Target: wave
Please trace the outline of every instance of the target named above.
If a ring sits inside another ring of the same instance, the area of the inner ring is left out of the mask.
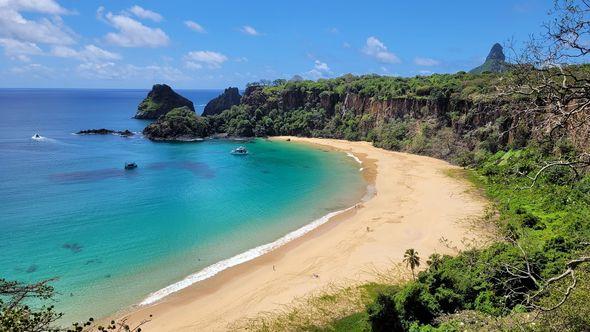
[[[46,142],[57,142],[57,140],[50,138],[38,135],[39,134],[36,134],[32,136],[31,139],[35,141]]]
[[[362,165],[362,161],[357,157],[353,154],[349,152],[345,153],[348,154],[346,155],[352,158],[358,163]]]
[[[152,293],[138,305],[149,305],[154,303],[173,293],[177,292],[196,283],[212,277],[224,270],[254,259],[272,251],[308,233],[329,221],[333,217],[353,209],[358,205],[355,205],[345,209],[329,213],[322,217],[298,229],[287,234],[275,241],[251,249],[227,259],[220,261],[184,278],[184,279]],[[368,198],[364,197],[362,201]]]

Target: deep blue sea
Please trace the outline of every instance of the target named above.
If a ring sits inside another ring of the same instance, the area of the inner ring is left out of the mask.
[[[149,91],[143,90],[0,89],[0,278],[31,282],[56,277],[57,309],[66,311],[66,320],[105,316],[130,305],[153,300],[174,289],[209,276],[226,267],[251,258],[301,233],[301,228],[330,213],[352,206],[366,191],[357,162],[344,153],[319,149],[295,143],[270,141],[259,139],[245,143],[226,140],[211,140],[195,143],[154,143],[138,135],[128,138],[113,135],[99,136],[74,135],[78,130],[94,128],[128,129],[139,133],[150,122],[132,119],[138,104]],[[179,90],[181,94],[192,100],[200,114],[206,103],[221,92],[212,90]],[[238,145],[245,145],[251,153],[247,156],[235,156],[228,153]],[[128,160],[140,165],[136,170],[125,171],[123,167]],[[42,136],[41,140],[31,139],[35,132]],[[279,240],[269,247],[258,246]]]

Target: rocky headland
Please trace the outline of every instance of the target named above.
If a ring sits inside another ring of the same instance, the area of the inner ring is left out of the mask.
[[[137,111],[134,117],[137,119],[157,119],[161,116],[166,114],[175,108],[184,107],[193,112],[195,112],[193,103],[188,99],[175,92],[171,87],[165,84],[156,84],[148,94],[146,98],[139,104]]]

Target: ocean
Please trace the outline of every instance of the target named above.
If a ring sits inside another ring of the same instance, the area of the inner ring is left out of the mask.
[[[0,278],[31,282],[57,277],[53,284],[57,293],[55,307],[66,314],[64,321],[106,316],[134,304],[151,303],[174,291],[271,250],[326,221],[328,214],[348,208],[360,200],[367,188],[356,161],[345,153],[306,146],[301,144],[257,139],[246,142],[215,140],[193,143],[154,143],[138,135],[128,138],[112,135],[74,135],[78,130],[100,128],[140,132],[150,121],[132,119],[138,104],[148,94],[146,90],[34,89],[0,89]],[[179,90],[180,94],[192,100],[199,114],[207,102],[222,92],[215,90]],[[234,156],[228,152],[242,144],[251,152],[248,156]],[[137,162],[138,169],[124,171],[124,162]],[[31,139],[36,132],[42,139]]]

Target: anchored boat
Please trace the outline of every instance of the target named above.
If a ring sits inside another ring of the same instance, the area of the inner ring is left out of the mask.
[[[134,169],[138,167],[136,163],[134,162],[130,162],[132,163],[125,163],[125,170],[129,170]]]
[[[239,146],[231,151],[231,154],[236,155],[247,155],[248,153],[247,149],[245,147],[241,146]]]

